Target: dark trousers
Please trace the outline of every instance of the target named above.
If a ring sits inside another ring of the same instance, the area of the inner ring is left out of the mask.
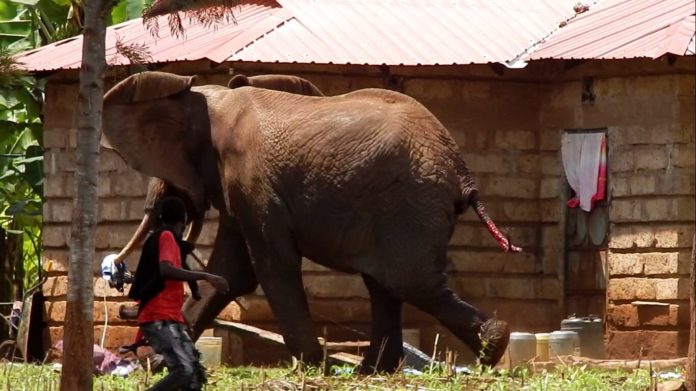
[[[196,349],[183,324],[170,321],[156,321],[148,323],[141,324],[140,328],[144,336],[155,352],[163,356],[168,369],[168,374],[148,390],[153,391],[164,390],[168,391],[177,390],[200,390],[205,381],[205,370],[199,362],[199,353]]]

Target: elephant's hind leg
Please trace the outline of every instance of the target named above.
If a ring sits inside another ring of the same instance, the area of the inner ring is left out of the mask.
[[[371,300],[372,326],[370,345],[359,371],[364,374],[371,374],[375,372],[394,372],[398,367],[403,356],[402,335],[401,324],[402,302],[391,294],[369,275],[363,274],[362,276],[370,295]]]
[[[510,331],[506,322],[487,318],[482,312],[459,298],[446,284],[446,278],[444,272],[435,278],[435,282],[409,291],[403,299],[420,309],[432,315],[468,346],[479,358],[482,365],[495,365],[501,358],[508,344]],[[424,276],[424,280],[430,276]]]

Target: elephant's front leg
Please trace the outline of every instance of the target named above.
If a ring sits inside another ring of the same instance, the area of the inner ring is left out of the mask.
[[[278,229],[266,236],[259,233],[259,235],[245,233],[252,253],[254,269],[279,326],[286,345],[293,356],[306,363],[313,365],[320,365],[323,355],[322,350],[318,341],[316,330],[311,318],[302,280],[301,269],[301,257],[290,239],[290,235]]]
[[[219,294],[211,285],[204,281],[199,281],[201,300],[190,298],[185,302],[183,309],[184,315],[192,329],[194,341],[209,326],[215,318],[232,300],[242,295],[252,293],[258,285],[257,279],[252,267],[245,241],[235,220],[228,215],[221,213],[219,220],[218,230],[213,250],[209,261],[206,267],[206,271],[226,278],[230,289],[226,295]]]

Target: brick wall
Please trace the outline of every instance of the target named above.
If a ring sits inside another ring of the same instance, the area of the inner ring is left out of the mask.
[[[693,91],[684,77],[664,76],[668,81],[659,83],[648,77],[608,77],[597,79],[595,104],[591,107],[580,104],[580,68],[567,73],[555,66],[550,77],[546,64],[508,71],[503,77],[486,66],[422,68],[394,68],[396,87],[422,102],[450,129],[475,177],[488,212],[525,252],[514,255],[503,254],[471,211],[460,218],[450,245],[450,285],[465,299],[490,314],[509,320],[516,331],[549,331],[557,328],[564,314],[564,178],[559,150],[562,129],[609,126],[610,186],[616,203],[611,210],[610,295],[637,290],[618,289],[616,284],[652,284],[656,296],[671,295],[667,312],[651,318],[629,311],[632,298],[609,298],[609,352],[620,355],[621,336],[641,328],[646,339],[654,333],[680,337],[677,325],[684,324],[683,277],[693,222],[693,206],[689,213],[688,199],[693,202],[693,136],[687,137],[694,118],[686,113]],[[72,185],[74,134],[72,120],[76,99],[75,74],[60,74],[49,79],[45,117],[46,187],[44,258],[55,259],[57,266],[44,290],[49,296],[47,311],[52,339],[60,338],[64,308]],[[305,261],[305,282],[314,320],[327,326],[330,338],[364,338],[369,318],[369,299],[360,277],[337,272]],[[123,246],[140,221],[146,179],[132,171],[114,154],[104,151],[100,171],[100,205],[95,274],[102,256]],[[237,73],[291,73],[308,78],[329,96],[361,88],[385,86],[385,76],[378,67],[233,64]],[[116,346],[133,334],[135,330],[114,317],[123,296],[96,281],[95,321],[103,321],[103,293],[107,295],[110,326],[106,346]],[[462,345],[430,317],[407,305],[403,327],[421,329],[421,344],[427,352],[438,332],[441,344],[467,354]],[[269,307],[259,292],[246,298],[247,309],[231,304],[222,316],[276,330]],[[207,72],[201,82],[226,84],[227,68],[212,70],[207,64],[183,64],[169,70],[187,73]],[[215,213],[211,213],[198,244],[206,255],[215,237]],[[633,148],[655,149],[664,152],[664,167]],[[647,266],[638,269],[630,258],[635,257]],[[648,192],[646,183],[652,183],[661,193]],[[139,255],[130,256],[128,264],[133,269]],[[681,85],[677,99],[668,89]],[[629,188],[641,193],[626,193]],[[621,104],[627,99],[635,104]]]
[[[616,68],[585,67],[585,73],[598,75],[594,81],[595,101],[591,104],[581,104],[581,80],[559,82],[554,85],[552,95],[541,113],[542,124],[552,129],[608,128],[608,157],[610,204],[610,231],[606,266],[607,280],[606,346],[609,356],[620,358],[637,358],[642,350],[644,356],[662,358],[686,355],[688,336],[688,281],[691,241],[694,223],[694,81],[693,74],[680,74],[678,67],[657,73],[654,69],[640,68],[645,62],[634,61],[634,73],[646,73],[639,76],[621,76]],[[638,301],[652,302],[650,305],[635,303]]]

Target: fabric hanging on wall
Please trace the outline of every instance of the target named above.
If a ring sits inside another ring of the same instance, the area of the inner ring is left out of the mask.
[[[562,138],[562,159],[566,177],[570,186],[575,192],[576,196],[567,203],[569,207],[574,208],[579,205],[582,210],[589,212],[594,206],[595,201],[604,199],[606,191],[606,137],[604,133],[565,133]]]

